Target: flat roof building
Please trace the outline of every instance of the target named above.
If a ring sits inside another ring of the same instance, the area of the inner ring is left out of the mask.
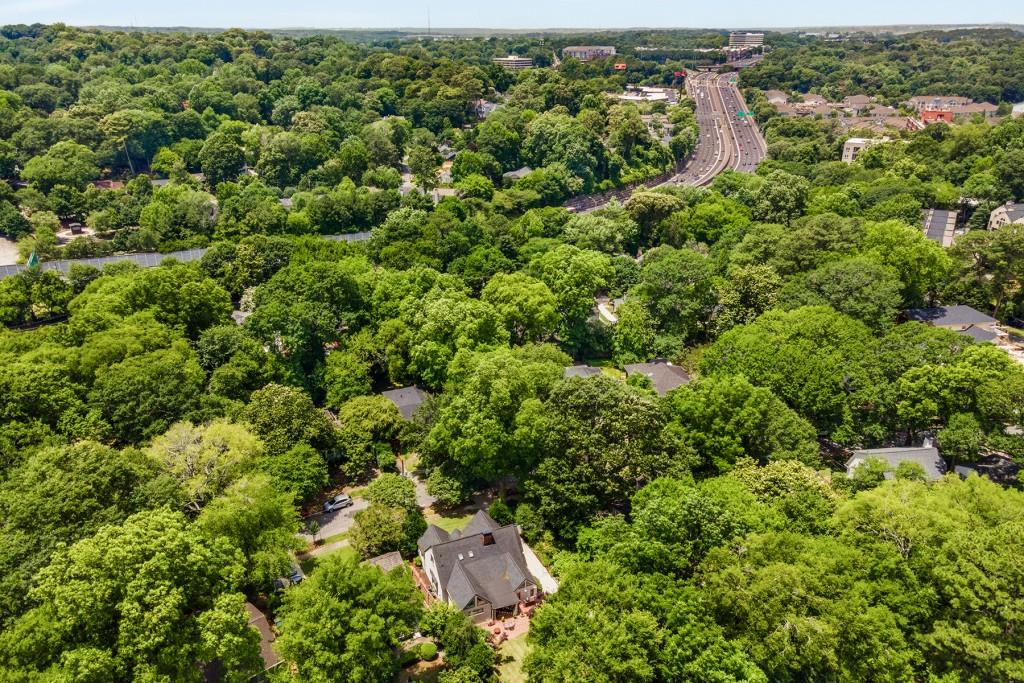
[[[493,58],[492,63],[499,65],[506,69],[516,71],[531,68],[534,66],[532,58],[524,57],[513,55],[508,55],[510,56]]]
[[[571,57],[581,61],[587,61],[616,55],[616,48],[613,46],[567,46],[562,49],[562,54],[564,58]]]
[[[880,143],[889,141],[888,138],[850,138],[844,143],[842,155],[842,161],[849,164],[854,162],[863,150]]]
[[[729,48],[750,48],[763,46],[765,37],[764,32],[741,32],[737,31],[729,33]]]

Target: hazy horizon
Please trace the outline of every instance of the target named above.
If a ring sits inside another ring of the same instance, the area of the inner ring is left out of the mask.
[[[741,28],[787,29],[825,27],[918,26],[963,26],[1024,23],[1024,6],[975,10],[958,2],[865,0],[855,5],[813,5],[787,0],[768,5],[758,0],[736,0],[727,4],[688,4],[684,6],[656,3],[631,7],[625,13],[622,3],[605,0],[563,0],[559,2],[523,0],[515,5],[445,1],[397,0],[381,5],[317,0],[286,4],[230,0],[214,3],[186,0],[165,4],[150,3],[116,7],[77,0],[0,0],[0,23],[63,23],[79,26],[128,26],[162,28],[228,28],[332,30],[425,30],[428,24],[436,30],[452,29],[529,30],[581,30]]]

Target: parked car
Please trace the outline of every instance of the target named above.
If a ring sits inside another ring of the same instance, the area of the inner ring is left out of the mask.
[[[322,504],[324,512],[331,512],[351,506],[353,502],[352,498],[348,495],[344,494],[340,494]]]

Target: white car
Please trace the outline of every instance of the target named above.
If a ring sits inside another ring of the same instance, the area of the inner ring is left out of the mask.
[[[348,495],[344,494],[340,494],[322,504],[324,512],[333,512],[333,511],[349,507],[353,505],[353,499]]]

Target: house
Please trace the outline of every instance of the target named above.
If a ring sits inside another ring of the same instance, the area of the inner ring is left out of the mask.
[[[911,107],[919,111],[926,109],[952,109],[955,107],[961,107],[972,102],[970,98],[957,96],[940,96],[924,95],[920,96],[911,97],[907,102]]]
[[[534,170],[527,166],[525,166],[515,170],[503,173],[502,179],[505,184],[511,184],[528,176]]]
[[[384,391],[381,395],[391,401],[398,409],[404,419],[410,420],[423,403],[429,398],[429,395],[417,386],[412,386]]]
[[[585,378],[601,375],[602,371],[598,368],[587,365],[573,365],[565,368],[563,374],[564,378],[578,377]]]
[[[624,367],[628,376],[641,375],[648,377],[656,393],[660,396],[664,396],[670,391],[689,383],[690,378],[687,372],[681,368],[664,359],[656,359],[647,363],[629,364]]]
[[[1018,203],[1009,202],[997,208],[991,212],[988,224],[988,229],[993,230],[1007,224],[1015,223],[1019,224],[1024,223],[1024,203]]]
[[[374,565],[381,569],[384,573],[388,573],[393,570],[404,565],[404,562],[401,555],[398,551],[394,551],[365,560],[361,564],[368,565]]]
[[[765,97],[769,103],[773,105],[786,104],[790,98],[785,92],[778,90],[768,90],[764,92]]]
[[[956,474],[965,479],[972,473],[985,477],[996,483],[1007,485],[1016,485],[1019,481],[1020,466],[1008,455],[1001,453],[993,453],[986,456],[977,462],[958,465],[954,468]]]
[[[419,557],[434,597],[457,607],[476,623],[517,615],[522,606],[536,601],[543,592],[529,570],[518,528],[515,524],[501,526],[482,510],[476,513],[464,529],[449,533],[432,524],[418,540]]]
[[[991,332],[992,336],[982,340],[989,341],[995,338],[998,320],[966,305],[954,305],[956,306],[913,309],[906,311],[906,319],[958,332],[972,337],[983,332]]]
[[[245,602],[245,608],[249,616],[249,625],[257,630],[260,635],[260,655],[264,664],[264,670],[268,670],[277,666],[282,661],[271,644],[277,639],[268,622],[267,618],[256,606],[249,602]]]
[[[852,95],[844,98],[842,102],[843,108],[856,112],[866,108],[873,104],[875,100],[874,98],[866,95]]]
[[[933,209],[923,211],[923,229],[926,237],[944,247],[948,247],[952,244],[957,223],[957,212]]]
[[[919,447],[899,447],[855,450],[846,463],[847,475],[852,477],[856,469],[870,459],[882,460],[886,465],[885,478],[890,479],[894,478],[894,473],[900,464],[906,462],[915,463],[921,466],[924,471],[926,480],[931,481],[940,480],[946,470],[945,464],[934,446],[923,446]]]

